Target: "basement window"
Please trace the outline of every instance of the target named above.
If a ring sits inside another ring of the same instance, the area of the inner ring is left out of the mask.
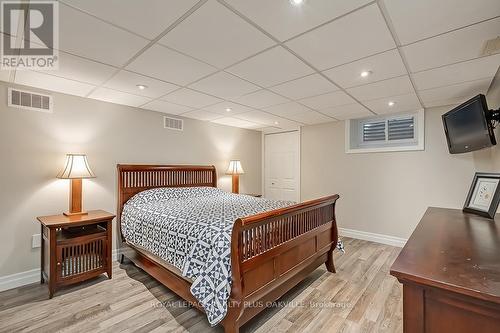
[[[385,115],[359,119],[354,119],[346,121],[346,153],[352,153],[383,152],[394,151],[424,150],[424,109],[409,113]]]

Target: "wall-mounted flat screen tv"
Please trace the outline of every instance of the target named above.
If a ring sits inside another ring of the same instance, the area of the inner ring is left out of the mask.
[[[493,129],[493,110],[489,112],[485,96],[480,94],[453,109],[442,116],[445,131],[450,154],[465,153],[489,147],[496,145],[496,141]]]

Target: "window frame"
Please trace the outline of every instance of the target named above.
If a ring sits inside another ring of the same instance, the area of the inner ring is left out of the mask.
[[[346,153],[358,153],[381,152],[414,151],[425,150],[425,131],[424,133],[425,122],[424,109],[420,109],[416,111],[386,115],[381,115],[359,119],[346,120],[345,137],[345,149]],[[412,116],[414,119],[414,138],[410,139],[388,140],[388,124],[390,120],[394,120],[407,118]],[[385,121],[385,140],[381,141],[363,142],[363,125],[372,122],[381,121],[381,120]],[[356,131],[357,143],[352,142],[351,130],[352,126],[351,121],[357,121]]]

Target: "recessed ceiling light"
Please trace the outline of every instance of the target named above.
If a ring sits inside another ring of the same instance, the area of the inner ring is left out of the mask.
[[[226,108],[225,110],[226,112],[230,112],[233,110],[230,108]]]
[[[372,71],[363,71],[362,73],[361,71],[361,75],[360,73],[361,77],[362,77],[364,78],[370,76],[368,75],[372,74]]]
[[[304,2],[304,0],[290,0],[290,3],[293,5],[298,6],[303,4]]]
[[[143,90],[147,89],[148,87],[145,85],[139,84],[137,85],[136,85],[138,89]]]
[[[275,125],[279,125],[279,122],[277,121],[274,122]]]
[[[389,107],[391,107],[395,105],[395,102],[391,101],[389,101],[388,104]]]

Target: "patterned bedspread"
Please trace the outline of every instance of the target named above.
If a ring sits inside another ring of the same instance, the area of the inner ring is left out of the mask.
[[[228,193],[216,188],[204,187],[193,187],[191,188],[161,188],[144,191],[131,198],[124,207],[121,221],[123,235],[128,242],[145,249],[178,268],[185,277],[193,280],[191,292],[204,308],[210,324],[215,325],[225,317],[231,288],[231,265],[230,261],[231,233],[234,221],[238,218],[291,205],[294,202],[270,200]]]

